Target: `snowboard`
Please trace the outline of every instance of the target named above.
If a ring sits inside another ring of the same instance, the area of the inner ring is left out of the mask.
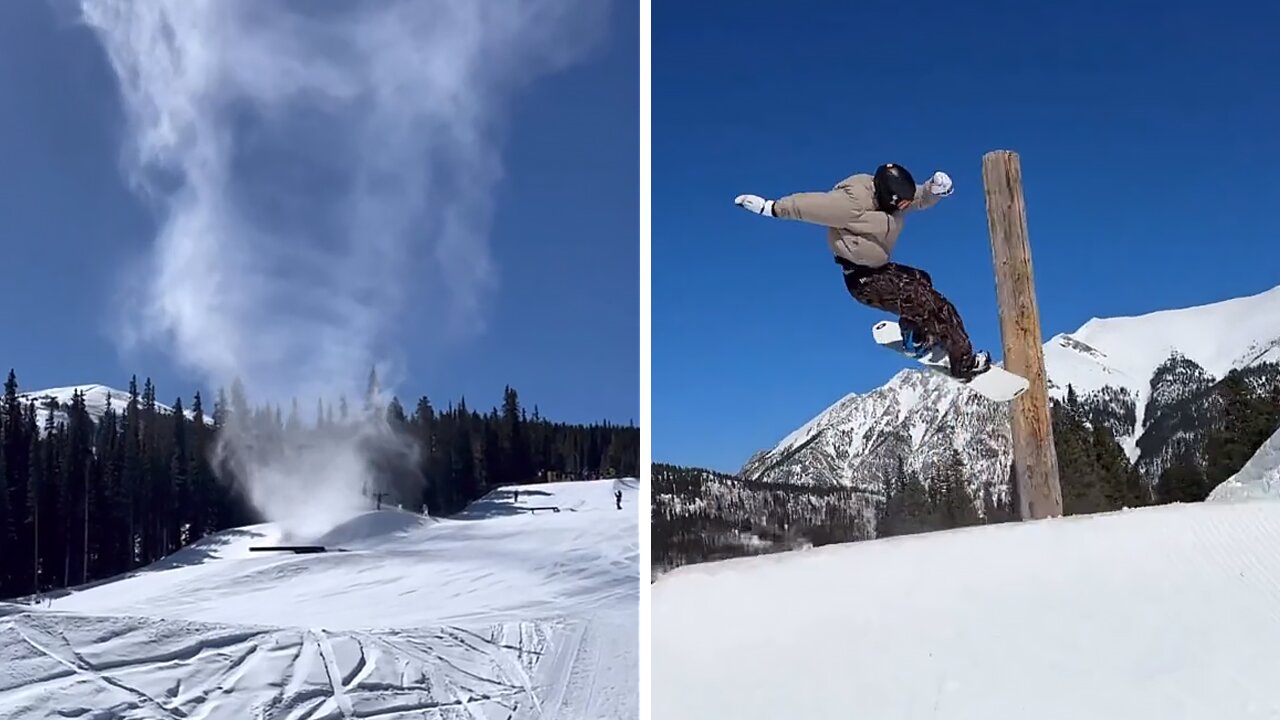
[[[919,358],[906,350],[903,344],[901,330],[897,322],[886,320],[877,323],[873,328],[873,337],[876,343],[903,356],[916,361],[928,369],[953,382],[963,385],[996,402],[1009,402],[1020,396],[1029,387],[1029,382],[1024,378],[992,363],[987,370],[967,381],[951,376],[949,372],[949,359],[945,351],[937,347]]]

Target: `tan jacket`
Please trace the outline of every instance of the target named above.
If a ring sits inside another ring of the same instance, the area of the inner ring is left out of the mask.
[[[828,243],[832,252],[856,264],[877,267],[888,262],[904,221],[904,213],[891,215],[875,209],[873,175],[861,173],[845,178],[829,192],[805,192],[788,195],[775,201],[773,205],[774,217],[803,221],[828,227]],[[930,208],[938,202],[939,196],[932,194],[925,184],[917,184],[917,192],[913,203],[906,212]]]

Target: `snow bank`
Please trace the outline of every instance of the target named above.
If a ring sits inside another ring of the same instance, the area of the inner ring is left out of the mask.
[[[1259,718],[1280,716],[1280,694],[1275,681],[1280,658],[1280,503],[1201,503],[917,535],[683,567],[664,576],[653,585],[652,716],[666,720],[813,718],[930,718],[1000,719]]]
[[[328,548],[359,546],[366,544],[378,545],[398,538],[408,536],[432,522],[427,516],[398,509],[387,509],[363,513],[341,524],[319,537],[308,542]]]

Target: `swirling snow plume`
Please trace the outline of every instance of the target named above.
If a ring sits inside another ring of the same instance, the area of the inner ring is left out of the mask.
[[[508,106],[527,83],[581,59],[601,37],[609,4],[600,0],[381,0],[340,2],[289,0],[81,0],[80,18],[96,34],[115,72],[128,129],[123,169],[134,190],[157,212],[156,233],[143,266],[126,271],[118,337],[124,350],[148,343],[174,355],[176,361],[222,387],[240,379],[255,402],[286,403],[297,397],[309,409],[317,398],[362,397],[368,370],[395,355],[394,332],[457,340],[484,331],[486,300],[499,283],[487,236],[501,167],[501,141]],[[368,448],[392,441],[377,420],[350,423],[350,431],[320,443],[295,443],[285,452],[261,453],[263,442],[246,418],[231,414],[221,459],[232,459],[250,496],[268,517],[322,515],[326,507],[360,506],[374,464]],[[412,329],[401,315],[412,298]]]

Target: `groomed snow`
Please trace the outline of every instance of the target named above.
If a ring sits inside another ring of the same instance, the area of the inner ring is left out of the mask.
[[[1280,718],[1280,501],[1163,506],[1109,514],[990,526],[871,541],[683,567],[664,575],[653,586],[652,717],[667,720],[814,718],[911,718],[983,720]]]
[[[479,501],[458,517],[436,520],[394,510],[375,511],[349,520],[320,538],[294,538],[290,542],[323,541],[330,553],[301,555],[249,551],[282,540],[269,524],[228,531],[185,549],[142,572],[56,597],[37,609],[6,604],[0,612],[0,707],[6,720],[53,717],[132,718],[450,718],[518,720],[529,718],[638,718],[638,642],[639,542],[635,479],[506,487]],[[623,510],[615,508],[614,490],[623,491]]]

